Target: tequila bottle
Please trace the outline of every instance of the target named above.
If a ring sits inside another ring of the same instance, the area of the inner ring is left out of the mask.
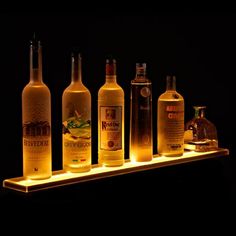
[[[52,173],[52,168],[51,137],[51,96],[48,87],[44,84],[42,74],[42,52],[41,45],[39,41],[33,40],[30,45],[30,80],[28,84],[24,87],[22,94],[22,115],[23,137],[23,174],[25,178],[32,179],[43,179],[51,177]]]
[[[160,95],[158,99],[158,121],[157,126],[158,134],[157,132],[158,149],[158,153],[165,156],[179,156],[183,155],[184,149],[184,99],[176,90],[176,76],[167,76],[167,81],[166,92]]]
[[[118,166],[123,165],[124,161],[124,92],[122,88],[117,84],[116,67],[116,63],[115,59],[106,59],[106,81],[104,85],[99,89],[98,96],[98,163],[105,166]]]
[[[218,148],[218,144],[217,131],[215,125],[205,117],[205,114],[206,106],[194,106],[195,114],[193,118],[185,124],[185,149],[187,149],[197,151],[206,151],[213,150]]]
[[[146,76],[146,63],[136,63],[136,75],[135,79],[131,81],[131,89],[130,112],[131,110],[130,117],[130,157],[131,161],[151,161],[153,153],[152,132],[152,85],[150,80]]]
[[[63,170],[70,172],[85,172],[91,170],[91,95],[89,91],[82,82],[81,56],[77,54],[72,54],[72,67],[71,82],[69,86],[64,90],[62,98],[62,109],[63,131],[62,135],[63,149]]]

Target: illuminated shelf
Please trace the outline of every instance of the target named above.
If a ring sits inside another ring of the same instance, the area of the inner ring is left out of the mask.
[[[148,162],[144,162],[134,163],[127,160],[123,166],[119,167],[102,167],[98,165],[93,165],[91,171],[82,173],[68,173],[61,170],[57,171],[54,171],[52,177],[48,179],[42,180],[27,180],[22,177],[7,179],[3,181],[3,187],[27,193],[28,192],[36,191],[60,186],[78,183],[120,175],[152,169],[179,164],[206,159],[225,156],[229,155],[229,150],[221,148],[215,151],[202,152],[186,151],[183,156],[179,157],[167,157],[155,155],[152,161]]]

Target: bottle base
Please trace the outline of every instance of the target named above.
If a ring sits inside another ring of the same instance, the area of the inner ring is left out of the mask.
[[[107,167],[115,167],[122,166],[124,163],[124,161],[120,162],[122,161],[112,161],[108,162],[100,163],[102,166]]]
[[[71,173],[78,173],[89,172],[91,170],[91,166],[80,167],[76,167],[64,166],[63,170],[66,172]]]
[[[24,178],[28,180],[42,180],[51,178],[52,175],[44,176],[25,176],[24,174]]]
[[[159,153],[159,155],[167,157],[178,157],[183,156],[183,155],[182,151],[181,153]]]

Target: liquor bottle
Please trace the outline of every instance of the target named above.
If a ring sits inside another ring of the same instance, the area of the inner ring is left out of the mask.
[[[183,155],[184,149],[184,99],[176,90],[176,76],[167,76],[167,81],[166,92],[160,95],[158,99],[158,119],[157,128],[158,132],[157,136],[158,144],[158,153],[165,156],[179,156]]]
[[[131,81],[131,91],[130,112],[131,110],[130,117],[130,157],[131,161],[135,161],[139,162],[144,161],[152,161],[153,152],[152,129],[152,85],[150,80],[146,76],[146,63],[136,63],[136,75],[135,79]]]
[[[195,111],[194,117],[185,124],[185,134],[184,136],[185,140],[184,148],[188,150],[199,151],[199,152],[204,151],[216,150],[218,147],[218,143],[217,130],[215,125],[210,121],[206,118],[205,114],[206,106],[195,106],[193,107]]]
[[[115,59],[106,59],[106,81],[104,85],[99,89],[98,96],[98,163],[104,166],[118,166],[123,165],[124,161],[124,92],[122,88],[117,84],[116,77],[116,63]]]
[[[64,90],[62,98],[62,103],[63,137],[63,170],[70,172],[85,172],[91,170],[91,95],[89,91],[82,82],[82,78],[81,57],[79,54],[72,54],[72,65],[71,82],[69,86]]]
[[[52,164],[51,141],[51,97],[49,88],[45,85],[43,81],[42,70],[42,51],[40,41],[36,41],[34,38],[30,45],[30,80],[28,84],[24,87],[22,94],[22,115],[23,137],[23,174],[25,178],[30,179],[43,179],[51,177],[52,173]]]

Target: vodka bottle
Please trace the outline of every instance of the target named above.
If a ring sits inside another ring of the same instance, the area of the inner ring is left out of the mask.
[[[158,99],[158,119],[157,128],[158,132],[157,136],[158,146],[158,153],[165,156],[179,156],[183,155],[184,149],[184,99],[176,90],[176,76],[167,76],[167,81],[166,92],[160,95]]]
[[[89,91],[82,82],[81,56],[75,53],[72,57],[72,65],[71,82],[69,86],[64,90],[62,98],[62,108],[63,130],[62,138],[63,146],[63,170],[71,172],[85,172],[91,170],[91,95]]]
[[[23,137],[23,174],[25,178],[32,179],[43,179],[51,177],[52,173],[52,169],[51,138],[51,96],[48,87],[44,84],[42,74],[42,54],[41,45],[39,41],[33,40],[30,45],[30,80],[28,84],[24,87],[22,94],[22,115]]]
[[[152,129],[152,85],[150,80],[146,76],[146,63],[136,63],[136,75],[135,79],[131,81],[131,87],[130,116],[130,157],[131,161],[152,161],[153,152]]]

